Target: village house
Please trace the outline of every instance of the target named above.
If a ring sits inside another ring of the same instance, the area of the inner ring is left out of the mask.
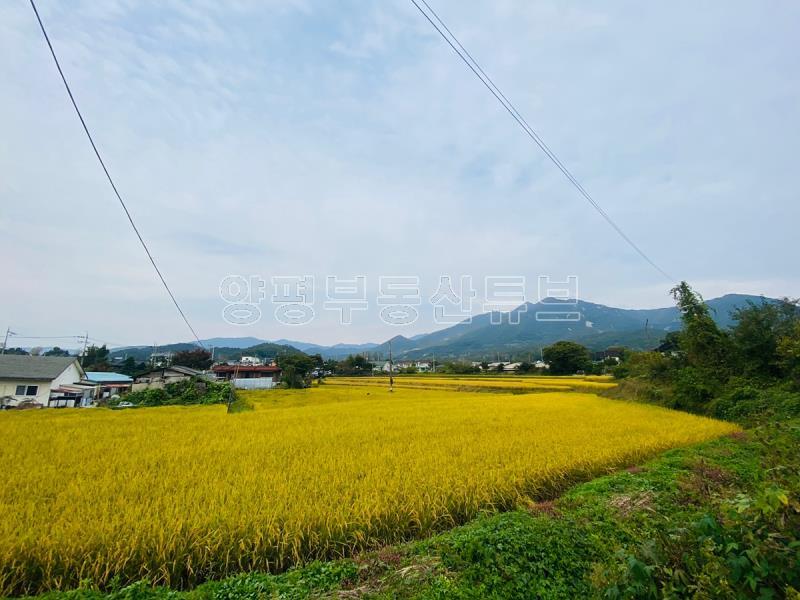
[[[269,389],[275,387],[280,380],[281,368],[274,365],[251,365],[239,364],[235,365],[225,364],[213,365],[211,370],[215,378],[233,382],[234,387],[241,389]]]
[[[131,391],[133,380],[130,376],[113,372],[86,372],[82,382],[93,385],[96,388],[95,399],[107,399],[114,395],[120,395]]]
[[[76,357],[35,356],[23,355],[0,355],[0,406],[7,408],[20,407],[63,407],[86,406],[91,404],[95,395],[95,385],[82,382],[86,376]]]
[[[262,365],[263,361],[259,358],[254,356],[242,356],[239,361],[239,365],[257,366]]]
[[[200,377],[204,375],[203,371],[184,366],[174,365],[151,369],[145,373],[138,375],[135,379],[132,388],[134,391],[151,388],[163,388],[166,384],[178,382],[193,378]]]

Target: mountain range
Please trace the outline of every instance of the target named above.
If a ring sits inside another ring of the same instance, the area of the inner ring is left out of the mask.
[[[680,313],[675,306],[653,309],[622,309],[584,301],[573,301],[548,298],[536,303],[525,303],[509,313],[484,313],[445,329],[410,337],[399,335],[383,343],[339,344],[327,346],[287,339],[265,340],[253,337],[226,338],[222,337],[203,340],[204,345],[215,348],[215,357],[232,358],[249,354],[274,357],[278,353],[299,351],[339,359],[351,354],[365,354],[374,360],[388,357],[390,340],[393,356],[398,359],[500,358],[506,360],[531,356],[538,357],[542,347],[559,340],[574,340],[594,350],[602,350],[612,346],[625,346],[637,349],[646,349],[656,347],[668,332],[681,329]],[[725,329],[733,324],[732,312],[750,302],[773,301],[760,296],[729,294],[706,302],[718,324]],[[115,349],[111,356],[132,355],[143,361],[152,351],[152,345]],[[159,346],[159,352],[172,352],[194,348],[192,342]]]

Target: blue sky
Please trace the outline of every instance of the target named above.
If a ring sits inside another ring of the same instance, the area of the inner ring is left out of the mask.
[[[415,325],[389,329],[375,316],[374,291],[378,275],[419,275],[425,297],[433,294],[439,274],[500,275],[579,277],[581,298],[630,308],[667,305],[669,284],[635,254],[576,193],[408,2],[146,2],[119,0],[68,3],[40,0],[39,8],[86,119],[145,238],[201,337],[238,334],[325,342],[381,340],[397,333],[412,334],[433,328],[426,309]],[[800,296],[796,225],[800,219],[796,174],[800,150],[799,5],[794,2],[639,3],[511,2],[462,3],[438,0],[430,3],[558,155],[630,236],[662,267],[710,297],[732,292]],[[26,2],[20,0],[0,5],[1,144],[0,149],[0,233],[5,241],[3,315],[13,330],[32,335],[63,335],[83,332],[108,341],[152,343],[187,339],[187,333],[154,275],[90,151]],[[344,329],[323,310],[309,326],[279,327],[267,310],[259,324],[243,328],[224,323],[218,284],[228,274],[262,275],[368,276],[372,307]]]

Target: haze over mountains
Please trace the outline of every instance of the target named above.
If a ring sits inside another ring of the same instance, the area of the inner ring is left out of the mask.
[[[527,354],[538,356],[541,348],[559,340],[575,340],[596,351],[620,345],[638,349],[646,349],[656,347],[668,332],[678,330],[681,325],[679,312],[675,306],[653,309],[622,309],[584,301],[569,301],[546,299],[541,302],[524,304],[509,313],[486,313],[475,316],[469,321],[426,334],[409,337],[399,335],[391,338],[394,358],[422,358],[453,359],[458,358],[523,357]],[[298,350],[310,354],[320,354],[325,358],[343,358],[350,354],[365,353],[372,359],[388,358],[389,343],[338,344],[327,346],[287,339],[265,340],[253,337],[216,337],[202,341],[208,347],[214,346],[217,357],[228,358],[243,354],[256,354],[267,356]],[[716,321],[724,328],[733,324],[731,312],[749,302],[771,301],[758,295],[730,294],[707,301]],[[139,360],[145,360],[153,348],[148,345],[113,350],[112,356],[133,355]],[[191,342],[158,346],[160,352],[173,352],[196,347]]]

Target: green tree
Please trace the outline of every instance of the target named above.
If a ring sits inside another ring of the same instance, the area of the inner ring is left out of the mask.
[[[70,356],[70,353],[66,350],[64,350],[57,346],[56,346],[51,349],[47,351],[42,355],[47,356],[59,356],[63,357]]]
[[[122,364],[120,371],[127,375],[134,375],[143,369],[139,366],[144,367],[143,362],[141,365],[137,365],[135,358],[132,356],[128,356]]]
[[[4,350],[3,354],[12,355],[29,355],[29,352],[22,348],[18,347],[13,347],[15,348],[8,348]]]
[[[675,384],[675,407],[696,411],[702,411],[714,397],[718,395],[733,371],[734,356],[730,336],[718,327],[702,297],[684,281],[672,289],[671,292],[681,313],[683,328],[678,339],[680,352],[680,368],[676,371]]]
[[[655,349],[655,351],[663,353],[670,353],[679,351],[680,347],[680,331],[672,331],[667,333],[662,342]]]
[[[478,369],[469,362],[459,361],[449,361],[439,365],[437,363],[437,372],[441,373],[456,374],[468,374],[477,373]]]
[[[369,374],[372,372],[373,364],[368,361],[363,355],[350,355],[338,364],[336,371],[338,373],[346,375],[356,375]]]
[[[591,363],[591,356],[589,350],[580,344],[570,341],[560,341],[543,349],[544,360],[550,365],[549,372],[554,375],[570,375],[580,371],[588,369]]]
[[[706,374],[718,379],[727,375],[729,369],[731,348],[729,339],[726,333],[719,329],[702,297],[691,288],[687,282],[683,281],[678,285],[674,287],[671,292],[681,313],[683,328],[678,339],[680,349],[683,354],[689,366],[709,371]]]
[[[111,371],[112,368],[108,361],[109,351],[105,344],[100,347],[93,345],[87,347],[82,362],[84,370],[89,371]]]
[[[776,378],[784,374],[783,364],[778,351],[781,340],[790,336],[798,320],[798,311],[797,304],[788,300],[773,302],[762,300],[759,305],[748,301],[747,306],[736,310],[732,316],[737,323],[732,332],[733,341],[742,372],[750,376]]]
[[[779,339],[777,349],[778,364],[779,364],[783,373],[792,380],[796,388],[800,388],[800,320],[794,322],[794,324],[791,330]]]
[[[183,366],[199,370],[206,370],[211,366],[212,362],[211,353],[202,348],[197,348],[192,350],[185,350],[177,352],[173,355],[172,360],[173,365]]]
[[[282,354],[277,357],[277,363],[281,370],[281,382],[284,387],[291,388],[304,388],[310,386],[311,372],[316,366],[317,362],[315,358],[304,354]]]

